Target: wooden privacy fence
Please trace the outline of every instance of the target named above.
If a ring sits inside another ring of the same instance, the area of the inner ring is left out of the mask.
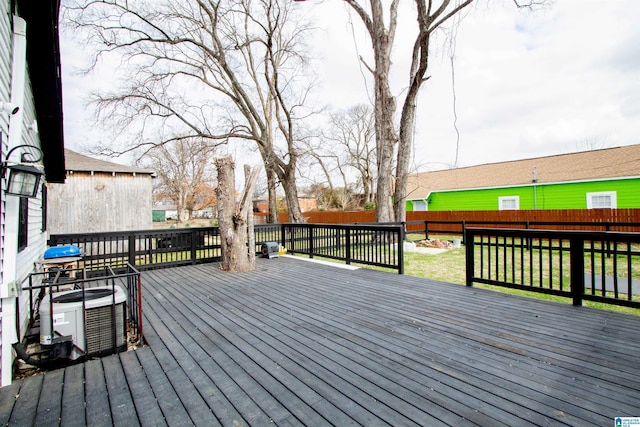
[[[640,209],[584,209],[582,210],[527,210],[495,211],[421,211],[407,212],[407,232],[414,233],[424,231],[435,233],[447,233],[462,234],[464,230],[463,225],[477,227],[526,228],[543,229],[603,231],[640,232]],[[339,224],[376,223],[375,211],[324,211],[322,212],[307,212],[303,214],[308,224]],[[279,220],[283,223],[287,222],[286,213],[279,213]]]

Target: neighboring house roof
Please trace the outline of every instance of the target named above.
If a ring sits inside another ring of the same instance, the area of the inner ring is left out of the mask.
[[[66,167],[66,171],[81,172],[95,172],[145,174],[154,175],[153,171],[148,170],[101,160],[80,154],[69,149],[65,149]]]
[[[505,162],[495,163],[438,171],[411,174],[408,179],[407,191],[408,199],[423,198],[434,191],[456,190],[527,185],[533,182],[535,168],[537,184],[636,177],[640,177],[640,144],[613,148]]]
[[[30,82],[32,87],[41,148],[43,153],[43,163],[47,182],[64,183],[65,177],[65,160],[63,152],[64,145],[63,130],[63,113],[60,53],[58,28],[60,1],[56,0],[39,1],[36,6],[31,0],[18,0],[19,15],[27,22],[26,36],[27,42],[27,52],[26,57],[29,67]]]

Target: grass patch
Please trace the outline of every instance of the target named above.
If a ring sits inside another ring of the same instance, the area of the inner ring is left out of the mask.
[[[413,276],[426,278],[456,284],[465,285],[466,281],[465,258],[465,247],[436,254],[428,254],[412,252],[405,252],[405,274]],[[558,302],[568,304],[573,301],[569,298],[535,292],[481,284],[473,284],[474,287],[516,295]],[[633,308],[583,300],[583,306],[626,314],[640,315],[640,310]],[[637,266],[634,262],[632,275],[637,278],[640,273]],[[451,240],[451,238],[437,236],[442,240]],[[569,278],[565,276],[565,287],[568,282]],[[620,271],[620,276],[625,276],[625,271]],[[639,296],[634,296],[633,300],[640,300]],[[588,267],[589,263],[585,259],[585,266]]]

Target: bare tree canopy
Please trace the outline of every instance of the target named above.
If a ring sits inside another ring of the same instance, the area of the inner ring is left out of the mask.
[[[145,166],[155,171],[156,177],[154,184],[154,199],[159,200],[168,200],[175,204],[180,222],[192,218],[194,211],[213,206],[216,200],[215,195],[215,170],[212,160],[216,146],[207,140],[197,139],[186,139],[157,146],[147,152],[142,161]]]
[[[396,100],[390,89],[389,79],[391,66],[391,59],[398,22],[398,14],[399,0],[384,1],[380,0],[345,0],[361,19],[370,36],[375,62],[366,66],[373,74],[374,82],[378,184],[376,196],[378,221],[388,221],[393,219],[390,204],[392,189],[393,162],[392,158],[397,143],[397,153],[395,171],[395,189],[393,193],[393,215],[397,221],[404,221],[406,217],[406,189],[410,158],[413,147],[413,133],[418,95],[423,84],[428,78],[430,44],[435,31],[447,24],[453,24],[455,18],[477,0],[414,0],[415,9],[416,35],[413,41],[407,88],[401,101],[402,106],[398,130],[395,126]],[[544,4],[547,0],[513,0],[518,8],[528,8]]]
[[[102,57],[121,61],[123,79],[114,91],[93,95],[99,120],[110,123],[117,131],[114,137],[120,144],[108,140],[104,152],[118,153],[136,150],[143,153],[158,145],[190,138],[198,138],[226,144],[236,139],[253,140],[262,158],[269,176],[274,175],[282,184],[285,191],[291,221],[302,221],[302,216],[298,204],[295,172],[297,159],[296,132],[297,117],[304,117],[303,103],[310,86],[303,43],[307,30],[303,20],[294,15],[290,2],[285,0],[181,1],[166,0],[140,1],[70,0],[66,8],[66,19],[76,31],[87,32],[90,47],[95,48],[94,66]]]
[[[330,116],[330,127],[324,135],[327,140],[334,143],[330,145],[343,148],[346,154],[345,161],[347,165],[357,171],[359,187],[362,191],[364,203],[372,202],[375,196],[376,167],[375,122],[373,111],[368,105],[360,104],[343,111],[333,112]]]

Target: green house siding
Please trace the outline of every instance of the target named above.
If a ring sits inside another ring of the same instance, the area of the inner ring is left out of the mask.
[[[640,178],[629,179],[555,184],[541,184],[526,186],[469,190],[433,192],[428,199],[428,211],[457,210],[499,210],[499,197],[519,197],[519,210],[529,210],[538,209],[542,210],[561,209],[587,209],[587,193],[600,192],[616,192],[616,208],[640,208]],[[414,210],[412,202],[407,202],[407,211]]]

